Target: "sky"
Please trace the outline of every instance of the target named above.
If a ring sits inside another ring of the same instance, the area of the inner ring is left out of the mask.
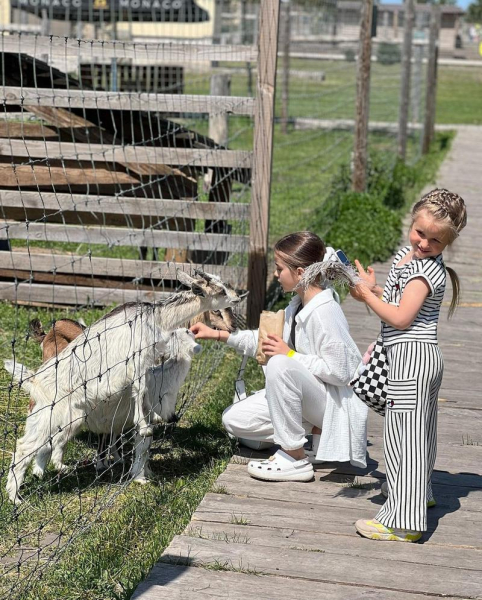
[[[462,8],[466,9],[468,5],[472,3],[475,0],[457,0],[457,5]],[[392,3],[401,4],[403,0],[382,0],[381,2],[382,4],[387,3]]]

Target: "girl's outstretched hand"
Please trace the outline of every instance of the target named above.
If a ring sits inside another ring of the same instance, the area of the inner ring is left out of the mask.
[[[207,326],[206,324],[198,322],[193,325],[189,330],[195,335],[195,339],[219,339],[218,332],[217,331]]]
[[[279,354],[283,354],[285,355],[289,352],[290,348],[282,339],[282,338],[277,335],[272,334],[268,334],[268,339],[262,343],[262,349],[264,353],[268,356],[273,356]]]
[[[360,277],[369,287],[370,291],[373,291],[374,288],[377,287],[376,281],[376,277],[374,269],[370,266],[367,267],[366,272],[360,262],[355,258],[355,265],[358,271]]]

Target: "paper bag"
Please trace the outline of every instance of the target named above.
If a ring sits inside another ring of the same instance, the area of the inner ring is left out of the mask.
[[[256,355],[256,359],[260,365],[266,365],[269,359],[262,351],[262,343],[267,340],[268,334],[274,334],[282,337],[284,324],[284,310],[279,310],[278,312],[264,311],[261,314],[259,326],[259,332],[258,345]]]

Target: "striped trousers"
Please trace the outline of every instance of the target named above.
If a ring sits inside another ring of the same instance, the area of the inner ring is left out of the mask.
[[[387,527],[423,531],[427,531],[427,501],[433,499],[431,479],[436,457],[437,429],[437,402],[443,374],[443,358],[438,345],[422,342],[403,342],[386,347],[389,370],[387,405],[384,428],[384,452],[388,490],[388,499],[377,514],[376,519]]]

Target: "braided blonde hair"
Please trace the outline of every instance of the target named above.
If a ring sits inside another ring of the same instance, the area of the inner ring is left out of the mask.
[[[465,203],[461,196],[446,189],[434,189],[422,197],[414,206],[411,213],[412,219],[412,225],[420,211],[425,210],[435,218],[436,220],[446,224],[448,233],[448,245],[452,244],[455,239],[459,236],[461,230],[466,226],[467,220],[467,215]],[[460,281],[455,271],[451,267],[446,267],[452,283],[453,293],[448,315],[449,320],[452,317],[460,301]]]

